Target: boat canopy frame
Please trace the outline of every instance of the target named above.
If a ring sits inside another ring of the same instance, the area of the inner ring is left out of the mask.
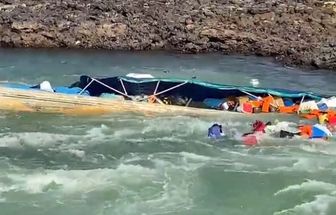
[[[99,96],[101,94],[110,90],[131,100],[142,101],[152,99],[162,104],[164,104],[157,96],[170,92],[173,90],[186,86],[186,88],[177,92],[177,94],[182,92],[182,94],[189,90],[186,97],[189,97],[186,105],[187,107],[192,100],[197,101],[203,101],[197,94],[199,93],[204,94],[202,98],[213,98],[221,99],[230,96],[230,92],[234,94],[239,94],[239,96],[248,96],[261,101],[261,95],[273,96],[293,99],[298,102],[300,107],[305,98],[310,99],[318,100],[324,97],[330,97],[316,94],[312,92],[309,92],[290,90],[271,88],[264,88],[245,86],[240,86],[217,84],[202,81],[195,79],[178,79],[156,78],[136,78],[124,76],[117,76],[97,79],[86,75],[80,76],[80,88],[82,88],[80,95],[88,89],[90,95],[95,96]],[[136,87],[147,85],[147,84],[153,87],[150,89],[145,89],[146,92],[139,90],[138,94],[133,92]],[[109,90],[105,90],[96,86],[92,86],[95,82]],[[203,90],[209,91],[210,97],[205,97],[208,96],[207,92],[200,92]],[[270,106],[277,107],[280,105],[271,103]],[[137,95],[145,95],[141,98],[135,97]],[[210,96],[215,94],[216,96],[212,97]],[[188,87],[193,89],[191,91]],[[120,84],[118,87],[118,81]],[[216,93],[213,93],[215,89]]]
[[[80,95],[94,82],[96,82],[105,87],[119,94],[128,98],[133,99],[131,96],[129,96],[126,89],[122,78],[120,77],[118,78],[124,91],[124,93],[110,86],[95,78],[88,76],[86,76],[92,80],[79,92],[79,96]],[[187,80],[181,83],[164,90],[157,92],[160,82],[160,80],[158,80],[154,91],[152,95],[149,96],[157,96],[175,89],[180,87],[188,83],[188,81]]]

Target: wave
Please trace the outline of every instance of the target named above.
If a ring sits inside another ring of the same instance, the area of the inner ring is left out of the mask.
[[[270,172],[308,172],[312,173],[330,169],[333,169],[329,166],[335,162],[333,159],[328,159],[318,158],[306,157],[302,156],[299,158],[292,158],[290,159],[295,161],[289,166],[283,166],[272,168],[269,169]]]
[[[316,195],[313,201],[303,203],[295,206],[295,207],[277,212],[274,213],[274,215],[293,214],[315,215],[317,214],[321,215],[325,215],[330,214],[329,212],[329,208],[331,205],[336,203],[336,198],[335,196],[325,195]]]
[[[336,185],[331,183],[321,181],[313,180],[307,180],[300,184],[291,185],[284,188],[274,193],[274,196],[285,195],[291,193],[297,193],[295,194],[302,193],[309,194],[313,195],[313,200],[306,201],[291,208],[279,211],[274,213],[274,215],[289,214],[295,213],[296,214],[323,214],[328,214],[329,208],[332,204],[333,206],[336,202]]]
[[[7,173],[0,178],[0,197],[5,201],[18,201],[15,196],[9,193],[25,192],[28,195],[46,194],[57,202],[67,202],[67,200],[93,198],[100,193],[99,196],[103,202],[110,202],[112,207],[106,206],[105,210],[114,214],[137,214],[141,212],[163,213],[171,211],[180,211],[193,205],[192,195],[190,191],[195,176],[193,165],[188,163],[176,165],[168,161],[162,163],[158,158],[152,160],[155,165],[151,168],[138,165],[125,164],[121,163],[113,169],[109,168],[82,170],[47,170],[39,169],[33,170],[18,169]],[[186,154],[188,158],[199,160],[204,158]],[[183,165],[189,165],[189,167],[182,168]],[[182,153],[181,157],[185,156]]]
[[[6,191],[24,191],[28,193],[39,193],[52,191],[51,185],[54,185],[55,190],[60,190],[64,193],[88,192],[97,189],[103,189],[107,186],[111,186],[125,184],[133,185],[145,182],[150,182],[150,179],[155,179],[155,170],[154,170],[136,165],[125,165],[121,164],[115,169],[104,169],[82,170],[43,170],[40,172],[36,171],[32,173],[25,171],[25,173],[8,173],[6,177],[11,181],[12,185],[11,189],[7,189]]]
[[[52,133],[34,132],[23,132],[19,133],[10,133],[0,134],[0,147],[7,147],[12,148],[19,147],[27,145],[28,146],[48,146],[55,145],[61,143],[63,143],[68,140],[72,137],[75,137],[72,135],[56,134]]]
[[[328,183],[321,181],[312,180],[308,180],[300,184],[292,185],[291,185],[274,193],[274,197],[275,196],[289,192],[295,192],[299,190],[308,191],[312,191],[325,192],[329,193],[332,191],[336,191],[336,185],[334,184]]]

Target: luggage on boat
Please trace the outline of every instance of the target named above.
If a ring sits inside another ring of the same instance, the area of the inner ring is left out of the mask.
[[[31,88],[35,89],[39,89],[43,91],[50,92],[55,92],[55,91],[52,87],[49,81],[44,81],[39,84],[31,87]]]
[[[317,110],[319,109],[317,105],[316,101],[310,100],[312,101],[306,101],[301,103],[299,107],[299,111],[303,113],[308,112],[313,110]]]
[[[220,109],[221,106],[225,100],[223,99],[209,98],[207,98],[203,100],[203,102],[208,108],[215,109]]]
[[[324,104],[329,108],[336,108],[336,97],[332,97],[330,98],[322,98],[318,103],[318,105],[322,105]]]

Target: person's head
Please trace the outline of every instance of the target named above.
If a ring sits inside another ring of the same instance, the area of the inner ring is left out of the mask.
[[[267,125],[263,122],[259,120],[257,120],[252,124],[252,128],[253,132],[260,131],[264,131],[264,130],[266,126]]]
[[[222,125],[218,123],[215,123],[211,126],[214,127],[218,127],[221,133],[222,131]]]
[[[237,101],[238,100],[234,97],[228,97],[227,102],[228,110],[232,110],[236,107]]]
[[[229,109],[234,109],[234,108],[236,104],[237,103],[233,100],[230,100],[227,102]]]
[[[216,123],[212,125],[208,130],[208,137],[215,138],[216,138],[220,137],[224,135],[222,129],[222,125]]]

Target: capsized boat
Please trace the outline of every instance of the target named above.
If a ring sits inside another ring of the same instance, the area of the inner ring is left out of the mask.
[[[41,112],[85,115],[130,112],[149,114],[207,115],[222,114],[223,111],[232,112],[252,113],[267,112],[291,112],[296,113],[301,110],[300,106],[306,102],[317,102],[324,98],[332,97],[309,92],[280,89],[262,88],[243,86],[238,86],[210,83],[194,79],[188,80],[181,79],[155,78],[149,75],[134,75],[100,78],[95,78],[85,75],[81,76],[80,80],[67,87],[55,87],[50,93],[50,90],[44,90],[39,87],[22,84],[6,83],[0,84],[0,109],[9,111]]]

